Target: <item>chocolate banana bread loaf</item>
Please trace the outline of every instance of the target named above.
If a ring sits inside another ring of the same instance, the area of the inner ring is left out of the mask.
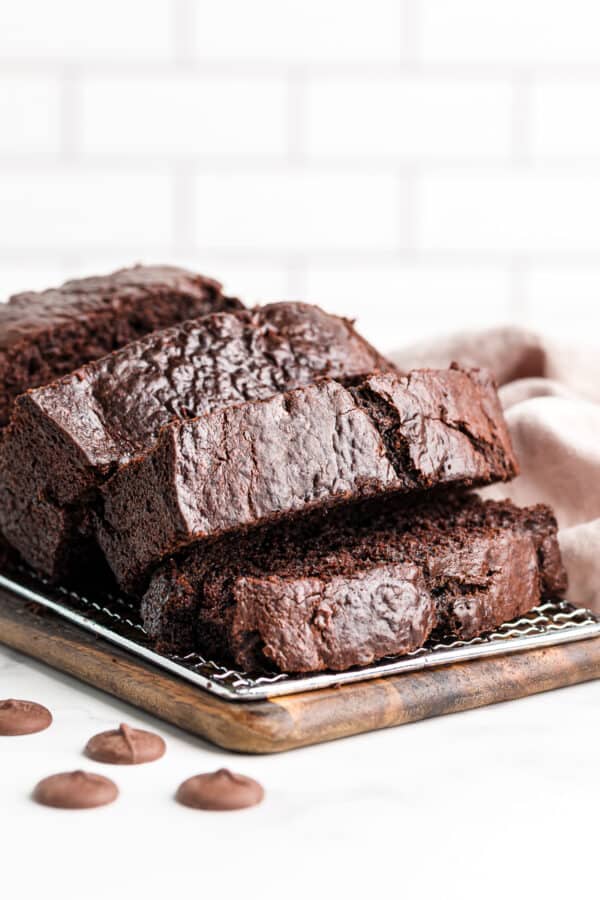
[[[263,400],[234,406],[188,421],[177,420],[162,431],[157,446],[123,467],[103,486],[104,504],[97,539],[121,587],[133,591],[162,559],[183,547],[295,514],[380,494],[420,492],[440,485],[476,486],[513,477],[516,465],[493,382],[482,370],[417,370],[403,377],[393,373],[373,375],[347,386],[329,379]]]
[[[27,292],[14,295],[4,304],[0,304],[0,427],[7,424],[15,397],[28,389],[45,384],[91,361],[99,358],[152,331],[212,312],[242,308],[239,301],[223,296],[220,283],[173,266],[136,266],[107,275],[68,281],[59,288],[38,292]]]
[[[289,672],[339,670],[418,649],[434,630],[469,640],[534,607],[542,596],[562,593],[567,579],[559,554],[556,523],[550,509],[540,505],[520,510],[508,502],[483,501],[472,494],[408,504],[392,499],[337,510],[331,514],[220,541],[211,547],[193,548],[166,562],[154,575],[141,605],[145,629],[161,647],[182,652],[195,650],[212,659],[253,671],[269,668]]]
[[[248,311],[210,315],[149,335],[52,383],[21,395],[15,403],[14,415],[0,442],[0,530],[31,566],[53,580],[67,574],[74,560],[85,556],[90,512],[96,503],[98,486],[118,469],[153,446],[161,429],[172,421],[188,419],[238,403],[266,398],[324,376],[347,377],[394,368],[357,334],[350,323],[306,304],[280,303]]]

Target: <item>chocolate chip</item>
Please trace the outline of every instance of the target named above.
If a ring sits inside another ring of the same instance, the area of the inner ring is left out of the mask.
[[[112,764],[129,765],[146,763],[154,761],[162,757],[166,750],[165,742],[159,735],[143,730],[132,728],[125,724],[121,724],[118,729],[103,732],[96,735],[90,739],[86,747],[86,755],[95,761]]]
[[[81,809],[97,807],[113,802],[118,797],[118,790],[115,784],[111,780],[100,775],[80,771],[56,774],[48,777],[39,782],[34,790],[33,795],[34,800],[43,805],[57,808],[70,809]]]
[[[12,699],[0,700],[0,736],[14,736],[31,734],[39,732],[49,727],[52,722],[52,716],[48,709],[41,705],[30,701]]]
[[[191,808],[217,811],[243,809],[260,803],[264,796],[264,791],[261,785],[251,778],[232,772],[228,769],[222,768],[215,772],[197,775],[190,778],[181,784],[177,792],[176,798],[178,802]]]

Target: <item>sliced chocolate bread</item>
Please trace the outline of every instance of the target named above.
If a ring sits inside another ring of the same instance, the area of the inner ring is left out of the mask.
[[[388,500],[336,511],[328,516],[230,538],[208,548],[194,548],[165,563],[155,574],[141,604],[145,629],[162,648],[180,652],[197,651],[209,658],[252,671],[273,667],[285,672],[339,670],[418,649],[434,630],[469,640],[534,607],[544,595],[560,594],[567,585],[558,547],[556,521],[545,505],[519,509],[508,502],[485,502],[472,494],[410,505]]]
[[[98,531],[98,540],[121,587],[134,591],[165,557],[192,543],[219,538],[228,532],[248,529],[295,514],[380,494],[421,492],[432,487],[452,485],[471,487],[511,478],[516,472],[516,464],[493,382],[484,371],[453,368],[446,370],[417,370],[405,376],[387,373],[354,380],[350,386],[329,379],[260,401],[237,405],[190,420],[173,422],[162,431],[157,446],[122,468],[103,486],[104,504]]]
[[[49,384],[21,395],[15,403],[13,418],[0,443],[0,530],[33,568],[52,580],[65,576],[75,560],[85,556],[90,512],[98,499],[97,488],[120,467],[153,447],[161,429],[172,421],[189,419],[241,402],[260,400],[323,376],[348,377],[394,368],[357,334],[350,323],[306,304],[282,303],[247,311],[209,315],[150,335]]]
[[[27,390],[47,383],[93,360],[97,359],[153,331],[208,313],[241,308],[240,301],[224,296],[218,282],[180,268],[169,266],[137,266],[102,276],[72,280],[55,289],[17,294],[0,306],[0,427],[7,425],[14,398]]]

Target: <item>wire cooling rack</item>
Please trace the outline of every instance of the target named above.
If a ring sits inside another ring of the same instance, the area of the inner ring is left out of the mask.
[[[124,597],[106,594],[85,596],[62,587],[53,587],[22,570],[17,576],[0,576],[0,587],[44,607],[132,653],[206,690],[232,701],[249,701],[307,691],[484,657],[509,653],[600,636],[600,617],[589,610],[558,600],[545,602],[525,615],[483,636],[466,641],[449,638],[428,641],[423,648],[400,657],[387,657],[375,664],[338,673],[323,673],[293,676],[277,673],[256,676],[227,667],[194,653],[183,656],[156,653],[140,622],[134,605]]]

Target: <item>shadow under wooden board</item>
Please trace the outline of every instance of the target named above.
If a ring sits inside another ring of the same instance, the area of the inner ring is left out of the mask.
[[[277,752],[508,700],[600,678],[600,637],[506,655],[486,658],[304,693],[245,703],[225,701],[124,651],[62,619],[50,611],[0,590],[0,641],[226,749],[250,753]]]

